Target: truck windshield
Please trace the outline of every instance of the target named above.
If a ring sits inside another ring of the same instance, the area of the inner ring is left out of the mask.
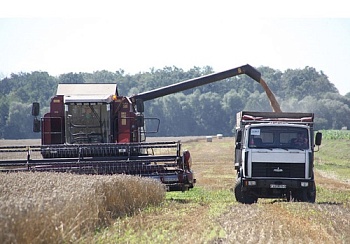
[[[281,127],[275,126],[262,126],[260,127],[254,127],[250,128],[249,133],[249,138],[248,147],[253,148],[272,148],[295,149],[309,149],[309,141],[308,130],[305,128],[296,127],[280,126]]]
[[[108,138],[109,130],[108,132],[109,125],[108,104],[102,103],[103,104],[89,103],[83,103],[77,104],[66,104],[66,142],[72,144],[99,143],[104,143],[108,142]]]

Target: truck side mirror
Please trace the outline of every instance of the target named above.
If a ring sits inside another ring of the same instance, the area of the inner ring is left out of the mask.
[[[40,111],[40,106],[38,102],[33,102],[32,107],[32,116],[36,116],[35,117],[39,115]]]
[[[241,142],[242,138],[242,131],[240,130],[237,131],[236,142]]]
[[[236,139],[236,144],[235,142],[236,146],[235,149],[241,149],[242,147],[242,142],[241,144],[242,136],[242,130],[238,130],[237,132]]]
[[[143,113],[144,111],[144,103],[142,99],[136,99],[136,108],[138,112]]]
[[[144,127],[144,117],[141,115],[137,115],[136,118],[136,123],[137,127]]]
[[[40,132],[41,130],[41,125],[40,120],[35,117],[33,121],[33,132]]]
[[[317,132],[316,134],[315,143],[318,147],[319,146],[321,145],[322,137],[322,133],[321,132]]]

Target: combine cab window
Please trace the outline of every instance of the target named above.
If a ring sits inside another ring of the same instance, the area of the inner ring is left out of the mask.
[[[281,127],[264,126],[262,127],[254,127],[250,129],[249,134],[249,141],[248,146],[251,148],[269,148],[300,149],[307,149],[310,147],[309,142],[308,130],[304,128],[290,127],[285,126]]]
[[[109,105],[104,103],[99,104],[93,103],[74,103],[70,104],[66,104],[66,139],[67,143],[74,144],[97,143],[108,143],[109,128]]]

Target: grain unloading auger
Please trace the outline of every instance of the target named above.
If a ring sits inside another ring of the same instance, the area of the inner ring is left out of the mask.
[[[6,172],[17,171],[43,171],[70,172],[86,174],[125,174],[138,175],[158,179],[170,189],[185,189],[192,188],[196,181],[191,166],[191,156],[187,150],[182,151],[180,141],[158,142],[146,142],[146,134],[158,131],[146,131],[144,125],[151,120],[155,120],[159,127],[159,119],[144,117],[144,101],[153,99],[193,88],[238,75],[245,74],[261,84],[264,88],[269,98],[274,111],[280,111],[279,105],[258,71],[248,64],[237,68],[192,79],[128,97],[119,95],[116,84],[59,84],[56,95],[51,100],[49,112],[39,119],[39,103],[33,103],[32,113],[34,117],[33,131],[41,133],[41,146],[16,146],[0,147],[0,171]]]
[[[281,112],[280,106],[271,90],[269,88],[265,81],[261,77],[261,73],[250,65],[248,64],[243,66],[224,71],[188,80],[178,83],[157,89],[150,91],[138,94],[130,97],[134,104],[139,104],[143,112],[143,105],[140,105],[145,101],[150,100],[167,95],[186,90],[218,81],[228,78],[243,74],[245,74],[254,80],[260,83],[266,93],[269,100],[272,108],[274,112]]]

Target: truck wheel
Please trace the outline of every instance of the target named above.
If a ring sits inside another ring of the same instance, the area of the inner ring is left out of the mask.
[[[257,202],[257,198],[249,195],[245,192],[242,191],[242,182],[240,177],[238,177],[235,186],[234,191],[235,193],[235,197],[238,202],[245,204],[252,204],[256,202]]]
[[[188,191],[189,187],[188,185],[182,185],[181,190],[183,192]]]
[[[297,194],[296,199],[297,201],[304,202],[315,203],[316,199],[316,188],[314,183],[313,186],[306,189],[303,189]]]
[[[313,186],[307,189],[307,201],[311,203],[315,203],[316,199],[316,186],[314,182],[313,185]]]

